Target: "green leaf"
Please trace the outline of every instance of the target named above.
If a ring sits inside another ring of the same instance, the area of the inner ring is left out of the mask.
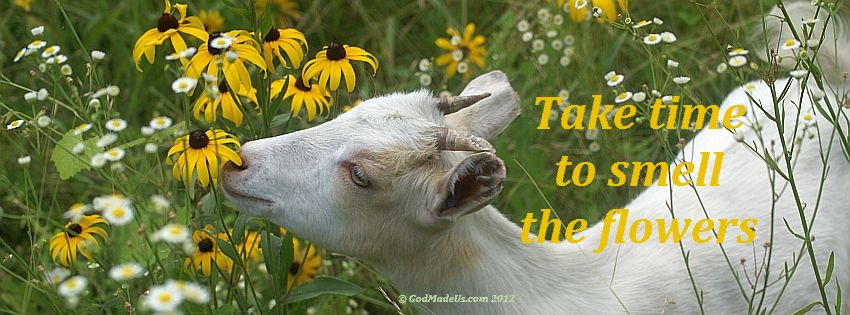
[[[56,145],[52,153],[50,158],[57,170],[61,180],[67,180],[83,170],[87,170],[91,169],[89,162],[92,156],[104,151],[96,145],[97,139],[95,138],[83,141],[81,136],[73,134],[73,131],[68,131]],[[84,151],[78,155],[73,154],[70,150],[80,142],[84,142]]]
[[[274,128],[282,126],[288,122],[291,118],[291,113],[283,113],[285,114],[280,114],[273,117],[270,123],[270,127]]]
[[[842,293],[840,285],[840,282],[837,282],[837,300],[835,306],[836,314],[843,314],[841,313],[842,297]]]
[[[818,305],[822,305],[821,302],[817,301],[819,302],[814,302],[810,304],[805,307],[794,313],[794,315],[800,315],[804,314],[808,312],[813,308]]]
[[[234,246],[225,239],[223,239],[216,237],[216,242],[220,250],[227,256],[236,261],[241,259]]]
[[[282,292],[286,289],[288,282],[289,272],[289,268],[292,264],[294,259],[294,252],[293,237],[291,233],[286,233],[281,243],[279,250],[279,254],[280,268],[277,273],[280,280],[280,291]]]
[[[231,237],[233,243],[240,243],[244,235],[245,227],[248,220],[248,216],[244,213],[240,212],[237,217],[232,229]]]
[[[224,304],[226,305],[223,305],[217,309],[213,310],[211,314],[217,315],[218,314],[232,314],[236,313],[236,310],[234,306],[229,304]]]
[[[294,288],[291,292],[286,302],[288,304],[306,300],[321,296],[330,294],[337,295],[351,296],[359,294],[364,291],[364,289],[350,282],[335,278],[326,276],[318,276],[312,280]]]
[[[823,287],[826,288],[826,287],[830,281],[834,270],[834,252],[831,252],[828,262],[828,264],[825,276],[824,281]]]

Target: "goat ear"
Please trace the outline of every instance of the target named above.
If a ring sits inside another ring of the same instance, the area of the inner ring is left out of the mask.
[[[459,95],[474,95],[486,93],[492,93],[490,96],[470,106],[452,114],[446,116],[446,125],[450,128],[470,133],[488,140],[493,138],[505,129],[519,114],[519,98],[517,94],[512,88],[505,74],[500,71],[493,71],[473,79]]]
[[[494,154],[489,152],[483,152],[469,156],[438,181],[438,188],[439,202],[432,211],[433,216],[443,222],[447,220],[451,221],[459,217],[476,211],[486,206],[501,192],[506,174],[505,163]]]

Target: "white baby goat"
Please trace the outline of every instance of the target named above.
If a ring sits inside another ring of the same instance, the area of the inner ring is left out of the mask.
[[[585,231],[583,245],[564,243],[522,244],[519,227],[488,204],[501,191],[506,166],[490,149],[486,140],[497,136],[519,114],[519,100],[504,73],[496,71],[475,78],[462,93],[467,99],[437,100],[425,91],[379,97],[367,101],[330,122],[306,130],[246,143],[240,153],[245,163],[244,168],[228,167],[224,172],[225,191],[237,209],[272,221],[329,250],[362,258],[407,294],[465,295],[470,296],[515,295],[514,303],[427,303],[423,308],[438,314],[563,314],[632,313],[695,313],[700,310],[678,243],[659,244],[656,238],[642,244],[610,244],[600,255],[591,252],[602,234],[599,224]],[[706,313],[746,313],[752,291],[747,276],[753,282],[766,248],[772,249],[771,279],[780,281],[769,286],[761,308],[770,310],[784,283],[784,265],[792,265],[803,241],[787,233],[783,219],[798,233],[802,232],[799,215],[789,187],[784,189],[771,216],[772,192],[766,165],[725,129],[702,130],[676,158],[700,162],[698,152],[725,151],[720,187],[698,187],[700,198],[712,218],[758,218],[755,243],[725,242],[726,253],[744,288],[739,287],[717,244],[696,244],[687,236],[682,242]],[[835,252],[835,278],[826,291],[831,304],[836,303],[835,281],[850,292],[850,233],[846,232],[850,219],[850,169],[836,140],[828,140],[834,126],[818,116],[819,139],[804,138],[798,146],[794,175],[808,220],[817,204],[818,212],[812,234],[817,236],[813,247],[823,275],[830,252]],[[671,219],[666,205],[672,202],[677,218],[705,219],[697,194],[688,186],[671,188],[652,186],[623,208],[631,209],[630,218]],[[748,104],[747,126],[737,131],[744,141],[752,143],[760,127],[766,143],[779,143],[777,129],[748,98],[746,93],[772,109],[770,86],[759,80],[749,92],[737,88],[722,104]],[[806,253],[773,312],[787,315],[812,302],[822,300]],[[793,135],[798,109],[790,99],[799,99],[800,85],[793,81],[784,108],[788,139]],[[826,70],[847,69],[846,38],[839,37],[840,64],[821,62]],[[806,5],[788,5],[798,30],[801,18],[810,18],[815,12]],[[823,157],[829,159],[823,194],[818,196]],[[822,47],[821,56],[835,56],[835,47]],[[811,110],[811,98],[803,97],[802,111]],[[770,237],[772,219],[776,230],[772,244],[764,244]],[[780,91],[790,79],[780,79],[775,84]],[[820,156],[829,144],[833,147],[828,156]],[[522,119],[540,119],[536,112]],[[752,304],[762,304],[760,292]],[[776,153],[779,144],[767,148]],[[838,92],[848,86],[838,83]],[[833,106],[839,101],[829,96]],[[780,178],[777,187],[786,185]]]

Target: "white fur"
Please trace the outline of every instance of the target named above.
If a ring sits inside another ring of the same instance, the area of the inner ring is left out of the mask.
[[[407,294],[465,295],[470,296],[515,295],[515,303],[432,303],[421,305],[427,314],[504,314],[697,313],[698,307],[679,244],[658,244],[656,230],[651,240],[643,244],[613,244],[613,232],[605,252],[593,254],[603,230],[599,224],[581,234],[587,238],[579,244],[522,244],[520,228],[489,204],[467,215],[448,219],[436,218],[433,210],[444,199],[446,176],[470,154],[455,152],[434,152],[426,131],[435,126],[446,126],[490,139],[500,133],[518,113],[518,100],[503,72],[492,72],[472,81],[463,94],[491,92],[493,96],[463,111],[444,117],[435,107],[430,93],[396,94],[369,100],[337,119],[310,129],[244,144],[241,154],[246,161],[247,170],[224,169],[225,192],[239,210],[274,221],[296,234],[331,250],[363,258]],[[699,152],[726,152],[718,187],[698,187],[699,196],[689,187],[650,187],[625,207],[631,210],[629,219],[671,219],[666,205],[672,204],[677,218],[705,219],[699,200],[712,218],[759,219],[753,244],[736,244],[734,227],[723,246],[749,297],[752,291],[745,274],[754,279],[756,266],[760,266],[771,225],[771,187],[765,164],[725,130],[703,130],[686,145],[676,160],[699,162]],[[837,283],[850,292],[850,233],[846,233],[848,217],[850,170],[837,142],[827,137],[834,128],[820,116],[817,122],[823,140],[805,138],[795,147],[799,155],[793,171],[808,220],[815,206],[822,170],[820,150],[831,144],[829,169],[812,234],[817,237],[813,245],[823,272],[830,252],[835,252]],[[695,284],[703,295],[706,314],[747,313],[747,305],[717,244],[696,244],[686,235],[682,244],[689,257]],[[771,279],[780,279],[785,262],[792,266],[792,257],[804,243],[786,232],[783,218],[800,234],[800,220],[790,188],[785,189],[775,207]],[[775,155],[779,150],[777,130],[750,101],[746,92],[772,110],[770,87],[762,82],[754,82],[753,90],[735,89],[723,103],[723,108],[742,103],[748,107],[747,126],[737,130],[748,143],[758,138],[757,120],[765,143],[776,143]],[[820,298],[808,256],[804,256],[774,313],[789,314]],[[792,144],[798,103],[801,86],[792,81],[788,100],[779,106],[786,111],[788,143]],[[372,180],[372,188],[352,186],[345,163],[358,163]],[[782,287],[782,281],[768,287],[763,308],[770,308]],[[827,289],[830,303],[835,303],[835,281]],[[803,97],[802,110],[811,109],[811,99]],[[781,90],[790,79],[781,79],[774,84]]]

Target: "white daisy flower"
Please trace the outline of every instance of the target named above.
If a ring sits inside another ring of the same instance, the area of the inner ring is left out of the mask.
[[[683,85],[689,83],[691,80],[691,78],[686,76],[677,76],[672,79],[674,83],[681,85]]]
[[[88,123],[84,123],[79,125],[73,129],[73,135],[80,135],[89,130],[92,128],[92,125]]]
[[[632,96],[632,100],[636,102],[643,102],[646,98],[646,93],[642,92],[637,92]]]
[[[99,153],[92,155],[90,162],[91,166],[97,168],[103,167],[106,163],[107,161],[104,155],[100,153]]]
[[[797,69],[799,70],[794,70],[789,72],[789,75],[793,78],[797,79],[801,79],[807,76],[809,72],[807,70],[803,69]]]
[[[646,20],[642,20],[632,26],[634,29],[638,29],[652,24],[654,23],[651,21]]]
[[[208,290],[204,287],[195,282],[191,282],[176,280],[168,280],[165,285],[171,287],[177,291],[181,292],[183,296],[187,301],[198,304],[207,304],[210,300],[210,296]]]
[[[17,163],[20,165],[26,165],[30,164],[31,160],[31,157],[29,156],[22,156],[17,159]]]
[[[737,56],[741,56],[749,54],[749,51],[742,48],[734,48],[727,54],[731,57]]]
[[[747,83],[741,86],[745,89],[745,90],[750,91],[754,90],[757,86],[755,84],[751,83]]]
[[[72,69],[70,65],[64,64],[60,69],[60,71],[63,75],[68,76],[72,75],[73,73]]]
[[[728,67],[727,63],[721,63],[716,67],[716,71],[719,73],[724,73],[728,68]]]
[[[173,121],[172,120],[172,119],[166,116],[159,116],[154,118],[149,122],[149,126],[154,129],[157,130],[162,130],[167,128],[171,126]]]
[[[82,219],[84,215],[92,209],[90,205],[80,203],[76,203],[70,207],[67,211],[62,214],[64,218],[72,221],[77,222]]]
[[[172,83],[172,88],[174,92],[179,94],[186,93],[190,91],[194,88],[197,83],[196,79],[188,77],[183,77],[176,80]]]
[[[789,39],[782,43],[780,48],[783,50],[788,50],[795,49],[800,47],[800,42],[794,39]]]
[[[599,144],[600,143],[593,141],[595,142],[591,142],[588,147],[589,151],[594,152],[598,152],[601,148]]]
[[[566,45],[570,45],[574,44],[575,41],[575,37],[572,35],[566,35],[564,38],[564,42]]]
[[[106,129],[107,129],[114,132],[119,132],[123,130],[127,127],[127,123],[125,120],[118,118],[113,118],[115,119],[108,120],[105,124]]]
[[[22,48],[15,56],[13,62],[17,63],[19,61],[25,56],[28,55],[27,52],[30,51],[26,48]]]
[[[225,54],[225,56],[229,62],[233,62],[239,58],[239,54],[235,51],[227,51]]]
[[[615,86],[616,86],[623,82],[624,78],[624,76],[620,74],[614,74],[607,79],[607,85],[612,87]]]
[[[571,58],[568,56],[562,56],[560,59],[560,64],[563,66],[568,66],[571,62]]]
[[[106,57],[106,53],[102,51],[98,50],[92,50],[90,56],[91,54],[91,58],[95,60],[102,60]]]
[[[13,121],[6,126],[7,130],[12,130],[16,129],[20,127],[24,124],[25,121],[20,119]]]
[[[109,271],[109,275],[113,280],[118,281],[124,281],[140,277],[144,274],[144,268],[137,263],[133,262],[128,262],[126,263],[120,264],[112,267]]]
[[[529,22],[527,20],[523,19],[524,20],[520,20],[517,25],[517,28],[519,32],[527,32],[530,26]]]
[[[110,224],[116,226],[120,226],[128,224],[134,217],[132,205],[130,201],[126,200],[127,201],[115,204],[108,207],[102,212],[103,218],[107,220]]]
[[[170,207],[170,203],[167,198],[161,195],[152,195],[150,198],[151,203],[153,203],[154,207],[158,210],[165,210],[169,208]]]
[[[566,56],[568,56],[572,57],[574,54],[574,48],[572,47],[568,47],[563,50],[563,54]]]
[[[469,69],[469,65],[465,62],[459,62],[456,69],[458,73],[462,74],[467,72]]]
[[[32,35],[35,36],[41,35],[44,31],[44,26],[40,26],[33,28],[30,30]]]
[[[604,79],[607,80],[609,80],[616,75],[616,72],[614,71],[609,71],[604,75]]]
[[[154,134],[156,130],[153,128],[149,126],[142,126],[140,129],[142,135],[145,136],[150,136]]]
[[[94,209],[100,211],[104,211],[106,208],[128,202],[128,201],[124,196],[117,194],[111,194],[109,195],[105,195],[94,198],[92,204]]]
[[[558,33],[556,30],[550,30],[545,33],[546,37],[551,38],[557,37]]]
[[[800,115],[800,119],[803,124],[807,126],[812,126],[816,124],[816,116],[809,110],[807,110],[807,111]]]
[[[561,89],[559,92],[558,97],[561,98],[566,104],[566,100],[568,100],[570,96],[570,92],[569,91],[565,89]]]
[[[558,25],[558,26],[562,25],[564,21],[564,17],[561,15],[555,15],[552,20],[552,22],[554,25]]]
[[[56,285],[60,283],[65,279],[71,275],[70,271],[64,268],[59,267],[55,267],[50,271],[46,273],[46,278],[49,284]]]
[[[27,45],[27,48],[33,50],[38,50],[46,46],[47,44],[48,43],[42,40],[35,40],[33,41]]]
[[[542,8],[537,11],[537,18],[541,20],[547,20],[550,18],[551,14],[547,9],[543,8]]]
[[[459,49],[457,49],[453,51],[451,55],[453,61],[461,61],[463,58],[463,51]]]
[[[667,66],[670,68],[677,68],[679,66],[679,62],[675,61],[671,59],[668,59],[667,62]]]
[[[153,237],[156,242],[160,240],[169,243],[178,244],[183,242],[189,239],[192,233],[185,227],[181,225],[172,223],[164,226],[154,233]]]
[[[652,96],[657,98],[662,96],[661,92],[657,90],[653,89],[651,92],[651,94]]]
[[[42,101],[46,100],[49,95],[48,91],[44,88],[42,88],[38,90],[37,95],[37,99],[38,101]]]
[[[156,312],[164,312],[175,311],[183,301],[184,297],[180,291],[172,286],[160,285],[162,286],[155,286],[151,287],[145,300],[145,305]]]
[[[209,46],[216,49],[223,50],[227,49],[234,43],[234,39],[232,37],[223,35],[216,38],[211,41],[210,40]]]
[[[663,41],[666,43],[672,43],[677,41],[677,37],[671,32],[662,32],[660,36],[662,41]]]
[[[537,61],[540,65],[544,65],[548,63],[549,59],[548,55],[544,54],[542,54],[538,56]]]
[[[73,146],[71,150],[72,153],[78,155],[84,152],[85,146],[86,145],[82,142],[79,142]]]
[[[817,39],[814,38],[810,39],[806,42],[806,46],[811,49],[814,49],[818,47],[820,43],[821,42]]]
[[[38,92],[36,91],[32,91],[24,94],[24,100],[31,103],[37,100],[38,94]]]
[[[550,44],[552,48],[556,50],[560,50],[562,49],[564,45],[562,41],[559,39],[554,39]]]
[[[452,36],[450,39],[450,43],[455,46],[459,45],[462,42],[462,38],[459,36]]]
[[[438,95],[440,98],[444,98],[452,96],[452,93],[446,90],[442,90]]]
[[[432,83],[432,79],[430,75],[426,73],[424,73],[419,76],[419,82],[421,86],[428,86]]]
[[[812,17],[814,18],[805,19],[801,22],[806,25],[812,26],[820,21],[818,20],[820,19]]]
[[[68,57],[62,54],[59,54],[52,57],[47,58],[46,62],[44,63],[51,64],[61,64],[65,63],[68,59]]]
[[[734,56],[730,58],[729,58],[728,62],[729,66],[735,67],[739,67],[743,66],[747,64],[747,59],[745,56],[739,55],[738,56]]]
[[[87,279],[81,276],[74,276],[69,278],[60,284],[58,288],[58,294],[64,297],[74,297],[78,295],[83,292],[86,288],[88,281]]]
[[[166,60],[175,60],[183,58],[191,58],[197,52],[197,48],[193,47],[189,47],[181,51],[173,53],[166,56]]]
[[[593,17],[597,18],[601,18],[603,14],[603,12],[601,8],[597,7],[593,7],[592,9],[592,13]],[[625,24],[630,24],[628,23],[627,23]]]
[[[106,93],[108,96],[115,97],[119,95],[120,93],[120,89],[118,86],[114,85],[110,85],[105,88]]]
[[[535,51],[539,51],[544,49],[545,47],[545,43],[544,41],[540,39],[537,39],[532,42],[532,50]]]
[[[429,71],[432,69],[432,64],[430,60],[428,59],[421,59],[418,65],[419,70],[424,72]]]
[[[626,91],[619,94],[615,97],[615,103],[623,103],[631,99],[633,95],[631,92]]]
[[[533,39],[533,34],[530,32],[527,32],[523,33],[521,38],[524,42],[528,42]]]
[[[655,45],[661,42],[662,39],[660,35],[656,34],[648,34],[643,38],[643,42],[648,45]]]
[[[108,146],[115,142],[117,139],[117,134],[112,133],[108,133],[99,138],[96,144],[98,147],[103,148]]]
[[[47,47],[43,52],[42,50],[41,57],[44,58],[48,58],[55,55],[56,54],[60,51],[61,51],[61,47],[57,45],[53,45],[49,47]]]
[[[824,98],[826,95],[824,91],[817,87],[812,87],[810,90],[811,96],[814,101],[818,101]]]
[[[109,161],[110,161],[114,162],[119,161],[123,158],[125,154],[125,150],[120,148],[113,148],[104,152],[104,157]]]
[[[664,21],[659,18],[655,17],[653,19],[653,23],[659,25],[663,25],[664,23]]]
[[[44,115],[41,116],[40,115],[36,121],[38,126],[42,128],[49,126],[52,121],[53,120],[49,117]]]
[[[668,104],[672,102],[673,98],[673,96],[671,95],[666,95],[661,98],[663,104]]]
[[[156,144],[152,143],[146,143],[144,149],[145,152],[148,153],[156,153],[158,150],[158,148]]]

